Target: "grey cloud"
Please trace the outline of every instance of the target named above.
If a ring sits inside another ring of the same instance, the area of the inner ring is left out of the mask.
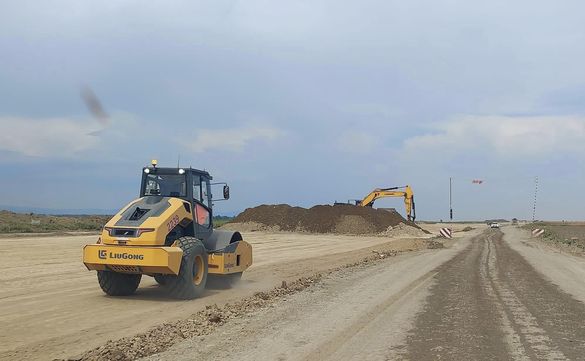
[[[43,2],[24,1],[3,3],[0,13],[0,117],[31,119],[85,119],[87,111],[77,95],[78,84],[91,84],[108,112],[123,111],[132,115],[132,121],[115,123],[96,139],[82,137],[87,148],[79,151],[96,167],[123,152],[126,176],[154,156],[175,164],[177,155],[199,167],[216,167],[244,191],[229,206],[239,210],[257,201],[302,203],[329,202],[334,198],[353,197],[376,185],[411,182],[428,201],[426,215],[440,215],[440,196],[433,194],[434,185],[427,182],[429,172],[439,175],[475,173],[485,164],[485,152],[468,153],[454,146],[454,161],[447,164],[421,153],[417,164],[407,163],[401,146],[406,139],[423,139],[433,124],[447,124],[462,113],[498,126],[503,118],[521,115],[571,116],[584,114],[579,101],[585,79],[585,29],[581,23],[585,5],[579,1],[449,1],[309,1],[281,2],[251,0],[235,1],[81,2],[77,1]],[[252,135],[225,145],[232,149],[249,149],[253,157],[236,152],[218,152],[200,136],[208,129],[239,129],[249,121],[245,114],[260,114],[262,127],[276,129],[288,135],[272,142],[255,142]],[[537,172],[543,161],[527,160],[517,166],[500,159],[487,168],[512,171],[521,167],[524,173]],[[281,188],[295,185],[295,173],[312,174],[312,190],[296,195],[281,192]],[[355,133],[369,152],[339,153],[339,142],[350,142]],[[92,181],[98,187],[112,179],[99,172]],[[480,125],[467,120],[468,133],[477,136]],[[494,139],[482,138],[488,148],[494,150]],[[553,158],[548,153],[541,156],[551,163]],[[243,175],[254,173],[254,182]],[[336,182],[336,190],[329,187],[332,179]],[[182,144],[195,144],[189,151]],[[453,134],[441,128],[435,132]]]

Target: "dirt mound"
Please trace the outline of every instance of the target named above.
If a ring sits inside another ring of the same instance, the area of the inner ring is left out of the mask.
[[[280,204],[282,205],[263,205],[256,207],[247,209],[234,218],[232,222],[235,223],[256,223],[262,224],[268,227],[274,227],[284,231],[293,231],[298,230],[301,221],[304,217],[307,210],[300,207],[292,207],[288,205]]]
[[[281,231],[320,233],[361,234],[377,234],[385,232],[390,228],[403,224],[420,229],[415,223],[406,220],[396,211],[344,205],[333,206],[329,205],[318,205],[309,209],[281,204],[279,205],[263,205],[247,209],[236,217],[232,222],[237,223],[249,223],[262,224],[271,229],[277,229]]]
[[[393,237],[427,237],[430,235],[422,229],[418,228],[402,223],[401,223],[393,227],[391,225],[383,234]]]
[[[232,221],[221,226],[219,229],[231,231],[246,232],[256,232],[260,231],[265,232],[279,232],[281,228],[274,226],[268,226],[264,224],[255,222],[251,222],[239,223]]]

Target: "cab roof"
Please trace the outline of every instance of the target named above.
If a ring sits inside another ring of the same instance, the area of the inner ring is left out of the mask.
[[[142,169],[149,169],[150,174],[180,174],[178,169],[183,169],[186,173],[190,173],[196,175],[203,176],[209,179],[213,179],[211,175],[206,171],[193,168],[189,167],[190,168],[179,167],[181,168],[173,167],[157,167],[147,166]]]

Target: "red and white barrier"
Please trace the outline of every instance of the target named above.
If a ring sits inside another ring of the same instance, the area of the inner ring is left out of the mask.
[[[544,229],[533,229],[532,232],[532,237],[537,237],[541,236],[544,232]]]
[[[439,232],[441,233],[439,234],[445,238],[451,239],[452,237],[452,230],[448,228],[441,228]]]

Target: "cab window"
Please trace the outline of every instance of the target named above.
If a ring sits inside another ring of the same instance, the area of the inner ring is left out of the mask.
[[[201,202],[201,181],[199,176],[193,176],[193,197],[195,201]]]
[[[167,175],[163,174],[159,175],[153,174],[149,174],[146,178],[143,194],[148,195],[154,195],[168,197],[186,197],[186,179],[184,175]]]
[[[202,202],[205,206],[210,207],[211,197],[210,187],[209,180],[204,180],[202,183],[201,187],[202,191]]]

